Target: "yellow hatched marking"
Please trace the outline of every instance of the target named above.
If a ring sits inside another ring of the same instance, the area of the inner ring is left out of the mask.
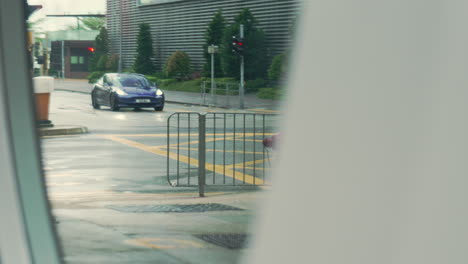
[[[260,167],[245,167],[245,169],[260,170],[269,170],[272,168],[268,168],[266,167],[267,168]]]
[[[188,141],[181,143],[179,141],[179,144],[175,143],[174,144],[170,144],[169,147],[174,147],[178,146],[187,145],[197,144],[200,142],[197,140],[191,140],[193,141]],[[217,141],[220,139],[213,138],[211,139],[207,139],[204,141],[209,142]],[[157,146],[155,147],[166,149],[167,151],[167,146]],[[232,139],[231,137],[230,139]],[[226,140],[228,140],[227,138]]]
[[[263,153],[264,152],[260,152],[242,151],[235,151],[235,153],[239,153],[254,154],[262,155]],[[213,152],[224,152],[224,150],[216,149],[217,150],[210,149],[206,149],[206,151]],[[181,150],[198,150],[198,148],[187,148],[183,147],[185,148],[178,148]],[[159,147],[157,147],[166,150],[167,150],[167,148]],[[232,151],[227,151],[229,150],[225,151],[228,153],[232,153]]]
[[[191,165],[197,167],[198,165],[198,160],[193,158],[189,158],[188,156],[182,155],[164,150],[160,149],[167,146],[153,147],[149,146],[133,141],[115,136],[103,136],[105,138],[133,147],[155,154],[163,156],[167,156],[169,153],[169,158],[183,162]],[[251,184],[264,184],[266,182],[253,176],[236,171],[232,170],[227,166],[210,164],[211,163],[205,163],[206,170],[207,170],[222,174],[240,181]]]
[[[269,160],[267,159],[262,159],[260,160],[250,161],[242,162],[235,164],[226,165],[226,168],[232,168],[236,167],[237,168],[241,167],[245,165],[245,166],[249,166],[255,164],[260,164],[267,163],[265,162]]]

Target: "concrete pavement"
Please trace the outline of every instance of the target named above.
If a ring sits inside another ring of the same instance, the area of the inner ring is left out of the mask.
[[[197,187],[173,187],[168,184],[166,156],[150,151],[166,143],[166,122],[168,115],[176,111],[207,111],[206,107],[168,104],[164,112],[155,112],[147,108],[137,112],[130,109],[114,112],[107,109],[96,110],[91,107],[89,97],[86,93],[73,94],[69,92],[57,91],[52,95],[50,118],[57,124],[79,123],[89,128],[90,134],[61,137],[47,136],[42,139],[43,161],[48,194],[66,263],[188,263],[199,264],[238,263],[244,254],[255,249],[249,246],[249,241],[257,232],[251,225],[253,219],[259,216],[262,201],[268,193],[268,189],[251,186],[206,186],[206,197],[199,199]],[[134,145],[121,143],[117,138],[134,141]],[[224,111],[211,107],[212,111]]]

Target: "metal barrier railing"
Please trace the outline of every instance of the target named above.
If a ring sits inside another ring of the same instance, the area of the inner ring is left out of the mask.
[[[256,186],[268,184],[268,171],[270,167],[268,161],[268,154],[262,143],[263,139],[277,132],[275,126],[279,115],[271,114],[247,113],[209,113],[205,114],[195,113],[175,113],[168,117],[167,130],[167,179],[170,185],[183,187],[194,186],[199,186],[200,196],[204,196],[204,189],[205,185],[217,186],[221,185],[240,186]]]
[[[203,100],[203,104],[207,105],[229,107],[240,107],[241,99],[239,91],[239,83],[221,82],[214,82],[212,87],[211,81],[206,81],[201,84],[201,95]]]

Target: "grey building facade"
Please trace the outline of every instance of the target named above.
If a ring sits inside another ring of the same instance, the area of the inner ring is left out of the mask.
[[[289,48],[291,44],[290,32],[292,23],[299,13],[301,0],[107,0],[107,27],[109,34],[111,52],[118,54],[121,46],[122,52],[123,69],[130,68],[134,61],[136,55],[137,39],[139,24],[144,23],[150,24],[151,28],[153,43],[155,63],[158,71],[162,69],[168,57],[177,50],[181,50],[187,53],[191,60],[193,69],[200,70],[205,62],[203,46],[205,33],[208,25],[217,11],[222,10],[223,15],[228,23],[233,22],[234,17],[238,15],[242,9],[249,8],[258,21],[258,27],[264,30],[267,40],[271,58]]]

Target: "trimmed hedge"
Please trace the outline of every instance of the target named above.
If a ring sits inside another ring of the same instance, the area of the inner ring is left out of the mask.
[[[189,76],[191,72],[190,62],[190,58],[189,57],[185,52],[181,51],[175,51],[168,59],[165,66],[165,72],[169,77],[178,79],[179,80],[185,80],[189,79]]]
[[[282,98],[283,94],[282,90],[274,88],[262,88],[258,90],[257,96],[258,98],[263,99],[278,100]]]
[[[258,78],[254,80],[252,80],[246,81],[245,87],[247,92],[256,92],[261,88],[265,87],[267,82],[264,79]]]

